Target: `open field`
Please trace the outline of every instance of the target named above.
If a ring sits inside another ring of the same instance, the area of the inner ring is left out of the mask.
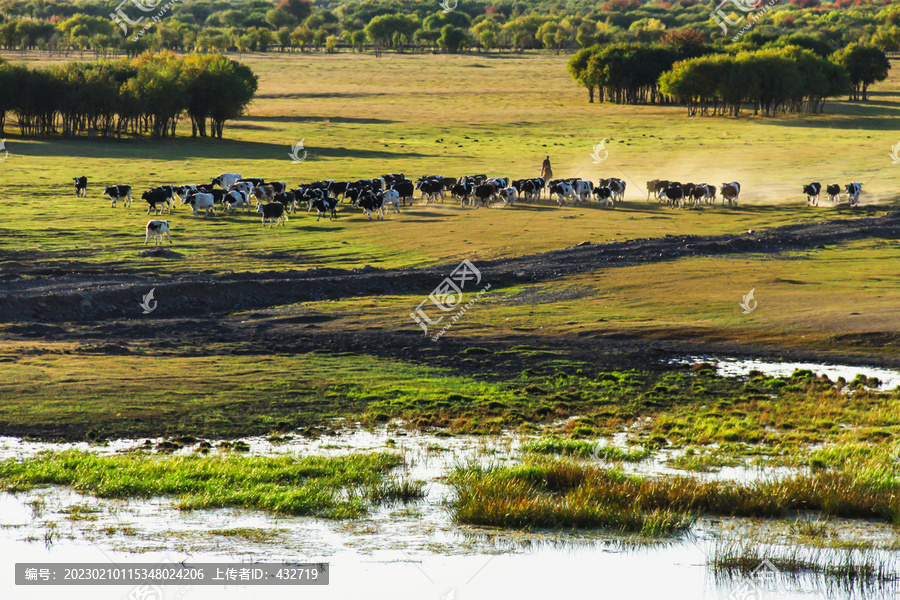
[[[800,521],[800,511],[883,529],[840,539],[848,548],[897,548],[900,392],[865,378],[826,379],[804,369],[782,378],[761,371],[725,378],[708,363],[727,356],[899,368],[900,167],[887,155],[900,136],[900,71],[874,87],[870,103],[829,102],[822,117],[686,118],[684,108],[590,105],[565,72],[566,57],[551,54],[442,56],[390,54],[371,55],[245,54],[243,60],[260,75],[260,91],[246,116],[225,126],[226,140],[22,140],[8,123],[0,246],[0,435],[43,441],[90,442],[89,452],[62,451],[0,462],[0,489],[40,496],[49,484],[92,498],[165,498],[182,511],[231,510],[347,519],[338,536],[380,536],[381,519],[442,524],[444,537],[502,529],[600,529],[681,541],[699,526],[719,540],[733,528],[775,528],[736,520],[747,515],[772,519],[791,531],[726,548],[716,569],[742,569],[760,558],[756,550],[775,539],[810,547],[839,543]],[[184,206],[173,213],[171,255],[141,255],[147,214],[139,193],[151,185],[205,182],[224,171],[295,184],[321,179],[358,179],[389,173],[531,177],[549,153],[556,177],[622,177],[628,184],[625,202],[611,211],[595,204],[561,207],[547,201],[475,210],[453,204],[415,205],[375,222],[344,203],[335,222],[296,212],[284,227],[263,228],[256,213],[194,218]],[[674,210],[647,200],[643,183],[652,178],[743,183],[739,207]],[[480,269],[480,284],[464,289],[465,314],[435,340],[447,320],[424,333],[410,315],[464,258]],[[865,184],[860,206],[807,206],[800,187],[811,181]],[[220,441],[308,445],[309,473],[292,459],[214,449]],[[258,541],[254,554],[289,537],[284,528],[218,521],[218,536]],[[441,461],[441,475],[421,464],[474,439],[489,447],[471,465]],[[101,196],[103,183],[133,185],[134,206],[113,208]],[[121,438],[140,446],[140,452],[94,456]],[[795,552],[785,569],[828,571]],[[853,568],[894,580],[878,557]],[[91,179],[88,198],[76,199],[70,180],[80,174]],[[11,62],[50,64],[36,54],[3,53]],[[429,435],[423,455],[412,458],[404,443]],[[103,474],[126,471],[133,486],[115,487]],[[307,159],[292,165],[288,151],[303,138]],[[152,288],[159,306],[145,315],[138,304]],[[345,440],[358,429],[377,439],[357,447]],[[609,159],[595,165],[589,153],[604,139]],[[353,451],[345,466],[328,452]],[[430,484],[406,476],[419,467]],[[755,469],[771,469],[773,477],[759,481]],[[110,531],[131,531],[127,524],[106,524]],[[758,304],[740,306],[751,289]]]

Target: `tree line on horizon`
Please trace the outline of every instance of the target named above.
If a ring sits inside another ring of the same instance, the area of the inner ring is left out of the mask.
[[[900,50],[900,7],[889,0],[836,0],[828,3],[817,0],[793,0],[773,7],[739,41],[732,41],[733,31],[723,32],[710,16],[710,4],[696,0],[568,0],[565,4],[550,0],[515,1],[461,0],[451,12],[443,12],[437,0],[315,0],[179,0],[145,31],[153,12],[143,13],[127,1],[121,8],[132,20],[145,19],[126,35],[110,17],[117,5],[106,0],[0,0],[0,47],[7,49],[38,49],[53,52],[93,52],[98,56],[121,52],[134,57],[148,50],[167,49],[180,52],[311,51],[335,52],[345,50],[441,51],[445,52],[542,49],[568,52],[600,44],[655,43],[670,35],[698,34],[706,44],[743,51],[758,49],[789,34],[812,36],[832,53],[854,42],[863,42],[888,52]],[[731,7],[726,12],[733,21],[747,16]],[[165,6],[164,0],[142,0],[147,6]]]
[[[588,90],[589,102],[599,101],[620,104],[684,104],[689,115],[720,115],[739,116],[744,105],[750,103],[755,114],[770,116],[779,112],[822,114],[826,99],[846,95],[852,100],[867,100],[868,86],[887,78],[890,64],[884,52],[873,46],[856,43],[827,55],[805,46],[802,37],[782,40],[783,45],[774,45],[759,50],[727,51],[704,44],[697,38],[669,44],[614,44],[581,49],[568,61],[568,71],[574,81]]]
[[[126,134],[164,137],[175,136],[178,123],[185,115],[190,119],[193,136],[222,138],[226,121],[240,116],[253,98],[258,86],[258,78],[248,66],[220,55],[199,54],[177,55],[171,52],[148,53],[136,58],[87,62],[73,62],[42,68],[32,68],[0,61],[0,135],[3,135],[8,113],[14,115],[22,136],[48,136],[53,135],[119,138]]]

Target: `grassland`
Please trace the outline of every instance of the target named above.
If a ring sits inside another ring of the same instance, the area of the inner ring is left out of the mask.
[[[898,364],[898,240],[869,237],[801,251],[748,253],[660,260],[492,288],[437,344],[425,340],[408,315],[441,280],[377,293],[351,289],[338,298],[260,307],[237,301],[230,312],[201,319],[153,316],[105,320],[10,322],[0,324],[0,433],[59,439],[190,435],[207,440],[300,431],[314,436],[342,421],[370,426],[401,420],[409,427],[448,435],[517,432],[542,436],[525,447],[524,467],[458,474],[459,522],[509,526],[599,526],[648,533],[679,532],[699,513],[781,515],[798,508],[896,521],[896,467],[890,451],[900,432],[899,391],[876,393],[854,382],[822,380],[805,371],[779,379],[756,373],[745,380],[718,378],[710,367],[666,368],[661,361],[687,347],[771,356],[802,351],[815,358]],[[900,73],[875,87],[871,103],[830,102],[826,116],[728,119],[686,118],[681,108],[590,105],[564,72],[565,56],[272,55],[243,57],[261,76],[260,93],[246,116],[230,124],[226,140],[24,140],[8,134],[9,158],[0,164],[7,194],[0,234],[0,273],[10,287],[42,277],[85,277],[118,276],[145,292],[167,277],[325,267],[403,268],[505,258],[574,246],[649,237],[740,233],[785,225],[880,215],[897,207],[900,172],[888,156],[900,110]],[[532,176],[549,153],[557,176],[622,177],[629,183],[625,202],[615,209],[538,205],[472,210],[449,204],[412,207],[375,223],[344,206],[335,223],[297,213],[284,228],[264,229],[253,214],[194,219],[181,207],[172,216],[175,258],[141,257],[145,208],[110,208],[98,189],[103,183],[154,184],[204,181],[225,171],[296,183],[325,178],[352,179],[390,172]],[[295,497],[277,485],[295,466],[230,456],[227,468],[211,457],[93,459],[85,455],[57,455],[0,467],[7,488],[57,483],[98,494],[174,495],[185,508],[231,505],[298,514],[354,517],[372,503],[421,497],[422,483],[385,477],[386,458],[357,477],[325,466],[326,480]],[[750,460],[811,469],[787,487],[704,488],[678,480],[655,482],[576,462],[593,457],[637,462],[662,448],[685,451],[670,466],[705,471]],[[740,207],[674,211],[646,200],[642,182],[656,177],[744,184]],[[863,207],[807,207],[799,186],[811,180],[864,183]],[[76,465],[89,465],[98,473],[121,467],[137,481],[169,468],[159,487],[111,489]],[[256,468],[260,481],[233,480],[235,491],[206,489],[196,475],[221,466],[222,479]],[[75,199],[69,178],[85,173],[92,182],[89,198]],[[293,166],[287,151],[302,138],[310,154]],[[596,444],[627,429],[627,450]],[[610,157],[595,165],[589,152],[604,138]],[[738,303],[753,288],[759,306],[745,315]],[[556,472],[568,473],[565,487],[547,486]],[[36,55],[3,55],[15,61],[37,62]],[[243,493],[262,485],[272,495]],[[629,350],[620,362],[619,341]]]

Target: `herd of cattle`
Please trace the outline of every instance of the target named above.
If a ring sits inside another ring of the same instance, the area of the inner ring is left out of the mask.
[[[245,177],[237,173],[224,173],[207,183],[176,186],[164,185],[143,191],[141,198],[149,204],[147,213],[161,214],[166,209],[170,215],[177,203],[191,206],[195,218],[200,213],[217,215],[217,208],[231,212],[253,210],[262,217],[262,224],[285,223],[298,208],[305,206],[307,211],[317,210],[317,221],[325,216],[335,220],[339,203],[344,200],[366,213],[370,221],[374,212],[381,220],[388,211],[400,212],[400,207],[412,202],[417,189],[424,203],[443,201],[448,196],[462,206],[487,207],[499,202],[506,206],[514,206],[518,200],[540,201],[545,195],[551,200],[555,199],[560,206],[595,200],[602,206],[612,206],[623,200],[626,187],[625,180],[615,178],[601,179],[596,185],[590,180],[576,178],[547,180],[540,178],[512,180],[506,177],[488,177],[483,174],[458,178],[435,175],[422,176],[414,182],[401,173],[387,174],[377,178],[352,181],[322,180],[289,189],[285,182],[268,182],[260,178]],[[723,205],[736,206],[742,186],[737,182],[724,183],[718,187],[705,183],[698,184],[664,180],[647,181],[648,202],[652,197],[673,207],[696,206],[713,203],[720,192]],[[132,188],[128,185],[105,185],[104,195],[110,198],[112,208],[121,200],[127,208],[132,203]],[[155,220],[148,223],[145,244],[153,234],[157,243],[168,233],[168,222]],[[821,184],[814,182],[803,187],[810,205],[817,205]],[[856,204],[862,187],[858,182],[845,186],[851,205]],[[87,195],[87,177],[75,177],[76,195]],[[840,186],[834,184],[825,188],[833,201],[840,201]]]

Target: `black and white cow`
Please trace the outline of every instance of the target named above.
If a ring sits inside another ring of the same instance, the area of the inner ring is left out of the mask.
[[[829,197],[829,200],[833,203],[839,203],[840,201],[841,188],[839,184],[831,184],[826,187],[826,191]]]
[[[590,199],[593,192],[593,182],[586,180],[577,180],[572,184],[575,195],[580,202],[588,202]]]
[[[154,235],[155,246],[164,241],[163,235],[167,237],[172,244],[170,233],[169,221],[151,220],[147,223],[146,229],[145,244],[147,244],[150,236]]]
[[[599,204],[603,206],[611,205],[614,209],[615,206],[612,191],[607,185],[602,187],[596,187],[593,191],[593,193],[596,197]]]
[[[427,179],[425,180],[420,180],[415,186],[421,191],[422,197],[424,200],[424,204],[428,203],[429,199],[433,201],[440,199],[440,195],[443,191],[443,182],[431,179]]]
[[[285,213],[285,206],[279,202],[272,202],[270,203],[258,205],[256,212],[262,214],[262,222],[263,226],[268,218],[270,224],[270,228],[274,227],[274,222],[278,221],[283,225],[288,220],[288,216]]]
[[[83,176],[74,178],[76,195],[81,197],[87,195],[87,187],[88,181],[86,176]]]
[[[248,182],[252,184],[254,188],[265,183],[265,178],[256,178],[248,177],[246,178],[241,178],[240,181]]]
[[[227,193],[224,200],[227,210],[230,210],[233,214],[239,206],[244,214],[251,206],[249,194],[242,190],[235,189]]]
[[[819,195],[822,187],[819,182],[813,182],[809,184],[803,186],[803,192],[807,195],[808,201],[808,206],[817,206],[818,202]]]
[[[131,186],[127,185],[114,185],[105,187],[104,195],[105,195],[111,198],[111,207],[116,207],[117,200],[124,199],[125,207],[129,207],[132,201],[131,194]]]
[[[474,193],[475,188],[475,184],[469,183],[458,183],[451,188],[451,196],[459,200],[463,207],[466,203]]]
[[[331,220],[336,219],[336,209],[338,202],[337,198],[333,197],[324,197],[322,198],[316,198],[311,201],[310,208],[314,208],[318,211],[317,222],[322,216],[329,215]]]
[[[848,196],[850,206],[857,205],[859,200],[859,196],[862,190],[862,184],[858,182],[854,182],[847,185],[845,189]]]
[[[383,192],[363,191],[358,200],[358,207],[362,209],[367,215],[369,220],[372,220],[372,213],[375,212],[377,214],[378,218],[383,220],[384,216],[384,197]]]

